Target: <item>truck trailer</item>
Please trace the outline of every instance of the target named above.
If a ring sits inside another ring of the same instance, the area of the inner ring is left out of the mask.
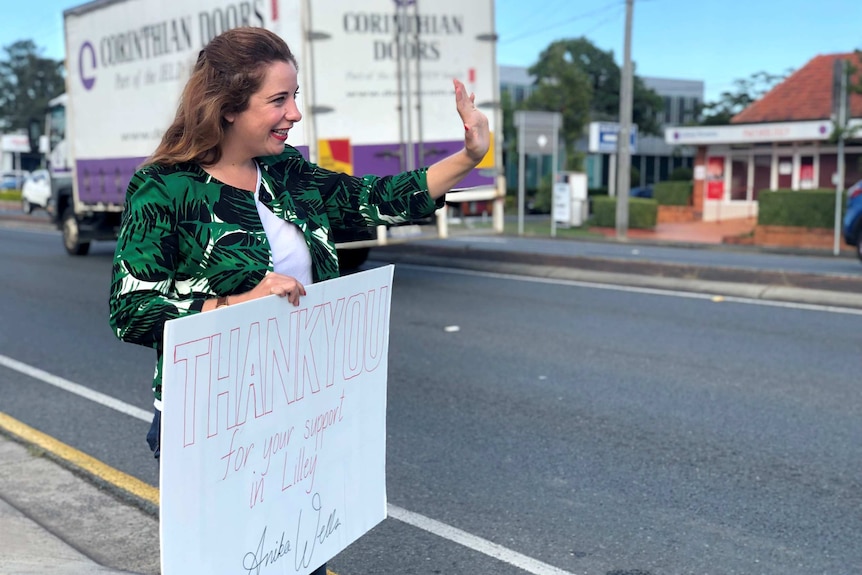
[[[505,184],[500,167],[500,115],[493,0],[226,0],[96,0],[64,11],[66,62],[66,93],[51,102],[42,143],[52,175],[53,213],[68,254],[86,255],[92,240],[116,240],[127,186],[133,173],[155,149],[175,113],[180,94],[201,49],[217,34],[237,26],[258,26],[272,30],[286,40],[299,64],[302,120],[288,142],[312,162],[326,168],[357,175],[386,175],[430,164],[463,147],[463,128],[455,111],[452,78],[462,79],[490,120],[493,149],[457,190],[447,195],[447,202],[494,201],[494,231],[502,231]],[[371,246],[418,237],[447,237],[445,207],[436,214],[432,231],[413,235],[382,227],[349,237],[335,238],[341,255],[354,267],[364,260]]]

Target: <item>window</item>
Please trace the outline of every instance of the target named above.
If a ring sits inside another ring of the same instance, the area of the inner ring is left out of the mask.
[[[733,158],[731,164],[731,172],[730,199],[734,201],[744,201],[748,199],[747,187],[748,183],[748,158]]]
[[[845,182],[848,186],[862,179],[862,153],[855,152],[857,153],[845,153]]]
[[[778,156],[778,189],[788,190],[792,188],[793,162],[793,157],[788,155],[789,156]]]
[[[50,146],[52,150],[62,141],[65,140],[65,127],[66,123],[65,116],[65,106],[59,106],[51,109],[49,112]]]
[[[771,155],[756,155],[754,158],[754,179],[752,191],[753,195],[752,199],[756,201],[761,191],[770,190],[772,157]]]

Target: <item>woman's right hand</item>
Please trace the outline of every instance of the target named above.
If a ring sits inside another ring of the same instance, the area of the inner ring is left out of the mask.
[[[248,292],[234,297],[241,301],[247,301],[264,297],[271,295],[276,295],[282,297],[287,297],[288,301],[295,306],[299,305],[300,297],[306,295],[305,287],[297,280],[293,277],[273,272],[269,272],[257,286]]]

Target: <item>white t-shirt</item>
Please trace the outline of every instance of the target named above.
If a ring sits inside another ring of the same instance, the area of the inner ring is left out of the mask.
[[[259,192],[261,185],[266,185],[262,179],[259,164],[256,169],[258,173],[254,196],[255,202],[259,215],[272,250],[272,258],[275,272],[292,277],[304,285],[311,285],[313,281],[310,252],[304,237],[298,226],[282,219],[273,214],[259,199]],[[268,192],[274,196],[271,189],[266,188]]]

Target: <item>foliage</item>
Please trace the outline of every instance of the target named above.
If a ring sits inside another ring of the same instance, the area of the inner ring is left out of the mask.
[[[834,228],[836,190],[824,189],[813,190],[787,190],[765,191],[760,193],[758,199],[758,225],[793,226],[812,228]],[[841,204],[843,209],[847,201],[842,199]]]
[[[614,60],[613,52],[601,50],[585,37],[559,40],[552,43],[540,54],[539,59],[528,71],[536,78],[536,89],[527,101],[525,108],[535,110],[557,111],[563,114],[563,135],[568,153],[567,166],[571,169],[579,169],[574,154],[574,144],[582,136],[588,121],[617,121],[619,117],[619,97],[621,77],[621,70]],[[662,97],[645,86],[641,79],[635,76],[633,86],[633,122],[638,125],[639,133],[661,135],[657,119],[663,104]]]
[[[691,168],[682,166],[677,168],[673,170],[669,176],[669,180],[674,181],[688,181],[693,179],[693,172]]]
[[[515,107],[510,94],[508,91],[501,91],[501,105],[503,124],[503,140],[505,148],[504,151],[512,157],[517,157],[517,128],[514,122],[514,115]]]
[[[759,99],[793,72],[789,70],[783,75],[774,75],[763,71],[753,74],[749,79],[738,79],[734,81],[735,87],[733,91],[726,91],[722,93],[718,101],[704,104],[701,125],[726,125],[730,123],[731,118]]]
[[[534,198],[533,207],[534,211],[541,213],[550,213],[553,203],[553,190],[551,176],[549,175],[543,177],[539,184]]]
[[[656,183],[653,187],[653,197],[659,205],[663,205],[686,206],[691,205],[692,189],[692,181],[667,181]]]
[[[657,219],[657,208],[658,204],[655,199],[629,198],[629,228],[642,229],[650,229],[655,227]],[[616,197],[595,196],[592,200],[592,216],[591,225],[602,227],[616,227]]]
[[[561,112],[563,120],[562,134],[567,150],[567,168],[570,164],[568,158],[589,119],[590,102],[592,97],[592,90],[590,79],[583,69],[577,63],[577,54],[571,53],[566,41],[557,41],[548,46],[541,54],[537,63],[528,70],[536,79],[536,88],[524,104],[526,109]]]
[[[847,81],[848,107],[849,107],[849,99],[852,94],[862,94],[862,73],[860,73],[860,65],[862,65],[862,50],[856,50],[854,54],[855,58],[847,59]],[[846,140],[855,138],[860,131],[860,127],[851,125],[851,114],[848,108],[847,112],[844,125],[839,125],[839,119],[833,113],[832,122],[832,132],[828,141],[833,144],[837,143],[842,139]]]
[[[63,61],[44,58],[40,55],[41,51],[32,40],[21,40],[2,48],[5,55],[0,61],[0,131],[10,132],[29,129],[30,123],[35,120],[41,124],[48,102],[65,91]]]

